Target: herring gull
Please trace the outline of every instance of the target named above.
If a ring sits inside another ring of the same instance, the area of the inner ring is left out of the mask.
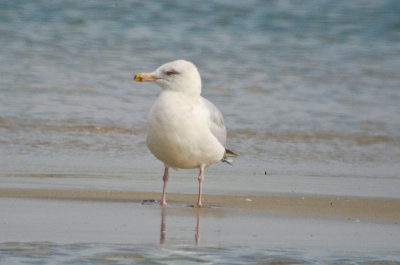
[[[169,175],[169,168],[178,168],[185,169],[200,168],[198,178],[199,186],[197,207],[202,207],[202,187],[204,169],[213,164],[220,161],[229,163],[228,157],[237,157],[235,153],[225,148],[226,144],[226,130],[222,114],[213,103],[201,96],[201,78],[196,66],[191,62],[183,60],[176,60],[163,65],[153,72],[149,73],[139,73],[134,77],[134,81],[141,82],[147,81],[155,83],[162,87],[162,91],[152,107],[148,116],[147,139],[147,145],[153,155],[164,163],[165,168],[163,178],[163,190],[161,206],[166,206],[166,188]]]

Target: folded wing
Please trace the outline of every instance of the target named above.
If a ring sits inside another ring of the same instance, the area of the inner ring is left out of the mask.
[[[221,113],[218,109],[213,103],[208,100],[204,98],[202,98],[203,103],[209,111],[210,115],[210,120],[209,127],[210,125],[210,130],[212,133],[218,140],[224,148],[226,148],[226,129],[223,117]],[[236,157],[239,155],[228,149],[225,149],[225,152],[223,159],[220,161],[225,162],[230,164],[230,161],[226,158],[229,157]]]

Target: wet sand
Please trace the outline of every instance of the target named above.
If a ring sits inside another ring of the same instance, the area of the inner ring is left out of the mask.
[[[400,222],[400,199],[361,197],[314,196],[306,195],[290,195],[284,194],[260,196],[241,196],[219,195],[209,195],[205,194],[204,199],[205,207],[234,209],[246,212],[273,214],[281,214],[297,216],[322,217],[342,218],[351,219],[363,219],[383,221]],[[156,204],[161,195],[159,193],[145,192],[113,191],[89,190],[59,190],[37,189],[0,189],[0,197],[28,198],[80,200],[142,202],[147,203]],[[167,200],[170,205],[191,205],[196,201],[197,195],[193,194],[180,194],[172,193],[167,195]]]
[[[400,199],[361,198],[291,195],[283,194],[263,196],[204,195],[205,208],[189,208],[196,200],[196,194],[168,194],[169,205],[165,208],[158,206],[160,193],[86,190],[0,189],[0,260],[8,264],[20,264],[34,260],[44,263],[63,263],[67,264],[79,262],[87,264],[110,263],[122,264],[143,262],[164,264],[166,260],[201,261],[208,263],[254,264],[272,261],[292,261],[284,264],[304,264],[336,263],[345,260],[355,261],[361,264],[368,261],[391,262],[400,261],[398,247],[400,243]]]

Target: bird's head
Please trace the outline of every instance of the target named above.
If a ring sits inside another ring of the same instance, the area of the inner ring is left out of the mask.
[[[157,68],[154,72],[148,73],[140,73],[134,76],[134,81],[139,82],[154,82],[161,86],[163,90],[177,91],[192,95],[200,95],[201,91],[201,80],[200,75],[195,65],[189,61],[181,60],[177,60],[165,64]]]

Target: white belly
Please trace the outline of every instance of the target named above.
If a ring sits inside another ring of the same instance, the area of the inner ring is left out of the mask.
[[[167,166],[177,168],[198,168],[202,166],[206,167],[221,160],[225,152],[225,148],[221,144],[211,132],[209,128],[209,113],[197,99],[192,99],[175,92],[163,92],[153,106],[149,114],[147,138],[147,144],[152,153]]]

